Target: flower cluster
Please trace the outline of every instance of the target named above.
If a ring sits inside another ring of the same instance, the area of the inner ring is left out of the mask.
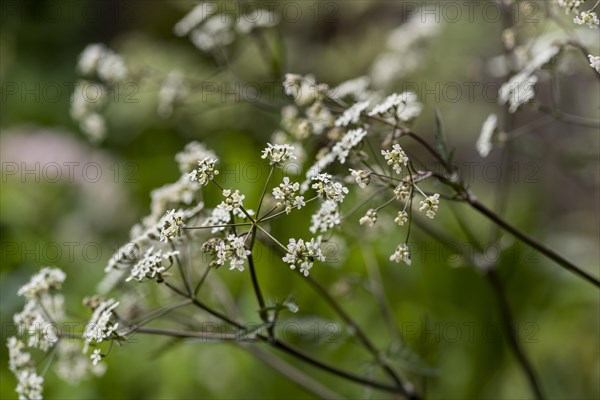
[[[370,173],[367,172],[363,170],[359,170],[349,169],[352,177],[361,189],[365,189],[367,187],[370,182]]]
[[[403,244],[398,245],[395,251],[390,257],[389,260],[397,263],[402,262],[410,266],[411,264],[411,260],[408,245],[405,243],[401,243]]]
[[[419,207],[420,205],[419,211],[425,211],[427,217],[431,219],[435,218],[438,209],[439,203],[439,194],[435,193],[434,195],[428,196],[422,201],[420,201]]]
[[[221,240],[216,247],[216,265],[223,265],[228,261],[230,265],[230,269],[237,269],[240,271],[244,271],[244,264],[245,260],[251,253],[245,246],[245,241],[243,237],[238,237],[230,233],[225,240]]]
[[[476,148],[478,152],[481,157],[486,157],[491,152],[492,148],[492,139],[493,135],[497,129],[498,118],[496,114],[491,114],[486,120],[483,125],[479,138],[476,143]]]
[[[217,207],[230,212],[235,211],[239,212],[240,208],[243,207],[243,200],[245,199],[245,195],[240,194],[239,190],[232,191],[228,189],[224,189],[222,195],[226,198]]]
[[[89,76],[96,73],[101,80],[109,82],[114,82],[122,80],[126,78],[128,74],[128,69],[122,57],[106,47],[102,44],[91,44],[86,47],[80,55],[77,68],[80,73],[85,76]]]
[[[193,181],[197,181],[200,185],[205,186],[220,172],[215,167],[218,160],[214,158],[204,158],[198,162],[198,167],[188,174],[189,178]]]
[[[373,209],[369,209],[363,217],[361,217],[359,221],[360,225],[367,225],[368,227],[372,227],[376,224],[378,217],[377,210]]]
[[[323,233],[333,228],[341,223],[341,219],[338,208],[337,204],[331,200],[327,200],[322,203],[319,209],[316,213],[311,216],[311,221],[312,223],[309,231],[314,234],[318,232]]]
[[[84,303],[94,310],[91,318],[86,326],[83,337],[87,344],[94,342],[99,343],[113,336],[118,336],[117,328],[119,324],[115,320],[114,310],[120,303],[113,299],[106,300],[96,297],[85,299]]]
[[[391,150],[382,150],[381,153],[384,157],[388,165],[392,167],[392,168],[397,174],[401,174],[402,167],[407,165],[409,160],[408,158],[399,144],[394,144]]]
[[[294,207],[298,209],[305,206],[304,197],[296,195],[300,188],[299,182],[291,183],[289,177],[283,177],[283,183],[273,189],[273,196],[277,201],[278,199],[277,206],[281,207],[281,206],[285,207],[285,211],[288,215]]]
[[[29,282],[20,288],[17,293],[20,296],[24,296],[29,299],[34,299],[47,292],[52,289],[59,289],[66,278],[66,274],[61,270],[57,268],[45,267],[31,278]]]
[[[184,225],[184,213],[180,210],[175,210],[173,209],[168,211],[164,217],[161,222],[160,235],[160,240],[166,242],[174,240],[177,237],[181,235],[182,229]]]
[[[350,130],[345,134],[341,140],[336,143],[332,149],[331,154],[338,159],[341,164],[344,164],[351,150],[359,144],[367,134],[367,133],[364,129],[360,128],[358,129]]]
[[[346,126],[350,124],[357,124],[364,113],[370,105],[370,101],[365,101],[356,103],[346,110],[344,112],[335,122],[335,126],[341,127]]]
[[[340,182],[333,181],[332,176],[326,173],[324,174],[318,174],[312,178],[313,183],[311,188],[315,189],[320,196],[327,200],[331,200],[335,203],[340,203],[344,201],[345,195],[349,192],[347,188],[343,186]]]
[[[287,252],[283,259],[285,263],[289,264],[291,269],[299,268],[300,272],[306,276],[308,276],[310,270],[313,266],[315,260],[321,261],[325,261],[325,257],[322,253],[320,246],[321,246],[320,239],[315,240],[313,237],[309,242],[306,242],[302,239],[297,240],[291,237],[287,246]]]
[[[270,164],[280,167],[288,160],[297,158],[294,153],[294,147],[287,144],[279,145],[278,144],[274,145],[268,142],[268,147],[263,150],[261,158],[264,159],[268,159]]]
[[[423,106],[417,99],[417,95],[412,92],[404,92],[400,94],[395,93],[389,96],[382,102],[376,105],[369,114],[371,116],[380,116],[393,115],[398,121],[408,122],[414,119],[421,113]]]
[[[173,259],[180,252],[176,251],[164,253],[160,250],[154,250],[154,247],[150,247],[143,256],[133,267],[130,272],[130,274],[125,281],[130,281],[134,279],[141,282],[144,278],[153,279],[165,271],[169,266],[164,266],[164,261],[168,259],[172,265]]]

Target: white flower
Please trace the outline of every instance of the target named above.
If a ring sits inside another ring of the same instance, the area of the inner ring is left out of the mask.
[[[211,229],[211,233],[216,233],[225,229],[224,225],[230,224],[231,217],[230,212],[222,208],[217,207],[212,210],[211,214],[205,221],[202,226],[208,227],[211,226],[218,226]]]
[[[420,205],[419,211],[426,211],[426,216],[431,219],[435,217],[438,209],[439,201],[439,194],[436,193],[427,197],[422,201],[420,201],[419,207]]]
[[[79,342],[68,340],[64,340],[59,343],[57,351],[57,360],[53,362],[53,369],[59,378],[70,384],[75,385],[91,374],[95,376],[102,376],[106,370],[106,365],[101,363],[94,365],[90,362],[90,358],[83,353]]]
[[[180,210],[177,211],[173,209],[168,211],[161,221],[160,237],[160,241],[168,242],[173,240],[177,237],[181,235],[182,227],[185,225],[184,220],[184,213]]]
[[[170,72],[162,84],[159,92],[157,113],[162,118],[169,118],[173,112],[174,106],[183,100],[188,94],[189,90],[182,73],[178,69]]]
[[[106,47],[102,44],[89,44],[83,51],[80,55],[78,61],[77,69],[82,75],[87,76],[92,75],[95,71],[98,65],[99,61],[103,58],[107,51]]]
[[[410,196],[410,186],[403,182],[402,182],[394,188],[394,192],[396,199],[401,200],[407,200]]]
[[[421,113],[423,106],[417,99],[417,95],[412,92],[404,92],[400,94],[395,93],[389,96],[381,103],[375,106],[369,114],[369,116],[383,116],[387,114],[393,114],[399,120],[406,122],[416,118]]]
[[[268,147],[263,150],[261,158],[264,159],[268,159],[271,165],[280,166],[286,161],[290,159],[295,159],[297,158],[294,153],[294,147],[287,144],[278,145],[280,144],[273,145],[270,143],[268,143]]]
[[[489,154],[492,149],[492,137],[497,128],[498,119],[496,114],[491,114],[484,123],[482,127],[481,133],[477,141],[476,146],[478,152],[481,157],[485,157]]]
[[[357,123],[364,112],[369,106],[370,102],[368,101],[356,103],[346,110],[344,112],[335,122],[335,126],[341,127],[342,126],[346,126],[350,124],[350,123],[355,124]]]
[[[89,343],[94,341],[98,343],[109,337],[114,333],[116,333],[119,323],[113,322],[114,310],[120,303],[113,299],[108,300],[102,301],[98,304],[94,304],[95,306],[93,314],[90,320],[86,326],[83,335],[84,340]]]
[[[56,329],[48,320],[38,304],[40,300],[32,299],[27,301],[22,311],[13,316],[13,320],[18,329],[19,333],[27,336],[27,346],[40,349],[46,352],[58,339]],[[46,300],[44,304],[49,303]]]
[[[277,16],[271,12],[265,9],[256,9],[251,12],[247,14],[243,15],[239,17],[236,23],[236,29],[239,33],[246,34],[250,33],[252,30],[260,28],[266,28],[275,26],[278,22]]]
[[[16,391],[19,396],[19,399],[28,399],[33,400],[42,399],[42,394],[44,378],[36,374],[35,370],[30,368],[26,368],[17,372],[16,375],[18,381]]]
[[[368,88],[370,84],[370,78],[366,76],[362,76],[360,77],[343,82],[329,92],[329,96],[336,99],[342,99],[346,97],[351,96],[358,100],[364,99],[370,95]]]
[[[273,195],[276,200],[279,200],[276,206],[284,206],[287,214],[289,214],[293,208],[299,209],[305,205],[303,196],[298,196],[295,194],[299,191],[300,187],[299,183],[290,183],[289,177],[284,177],[283,182],[277,187],[273,189]]]
[[[407,215],[406,211],[399,211],[396,218],[395,217],[394,222],[400,226],[403,226],[408,220],[408,213]]]
[[[341,223],[341,220],[337,205],[333,200],[327,200],[321,204],[321,206],[317,212],[311,216],[311,220],[312,224],[308,231],[314,234],[318,232],[325,232],[333,228]]]
[[[360,143],[367,133],[364,129],[360,128],[351,130],[346,133],[343,138],[334,145],[331,152],[335,157],[339,159],[340,163],[344,164],[351,150]]]
[[[182,175],[178,181],[174,183],[165,185],[159,188],[152,190],[151,195],[151,215],[154,217],[159,218],[169,209],[182,203],[188,205],[192,203],[195,197],[196,192],[200,189],[200,185],[196,182],[190,180],[188,175]]]
[[[590,62],[590,66],[594,69],[599,73],[600,73],[600,56],[598,56],[588,55],[588,57]]]
[[[175,159],[178,164],[181,173],[188,173],[198,166],[200,161],[207,159],[217,159],[216,153],[206,148],[202,143],[195,141],[189,143],[185,146],[184,150],[176,154]]]
[[[222,193],[225,198],[226,199],[217,206],[217,207],[227,211],[233,211],[239,209],[243,206],[243,200],[245,199],[245,195],[240,194],[238,190],[232,191],[226,188]]]
[[[116,82],[122,80],[126,78],[128,74],[128,70],[124,61],[121,56],[107,49],[103,57],[98,61],[97,70],[98,76],[103,80],[107,82]]]
[[[95,366],[100,362],[102,358],[101,351],[100,349],[95,349],[91,355],[90,354],[90,359],[91,359],[94,366]]]
[[[359,221],[360,225],[366,225],[370,227],[373,227],[376,223],[378,218],[377,211],[374,209],[370,209],[366,212],[365,216],[361,217]]]
[[[536,75],[531,75],[528,73],[519,73],[511,78],[511,79],[500,88],[499,93],[499,100],[500,104],[509,104],[509,113],[515,113],[520,106],[527,103],[535,97],[534,85],[537,83],[538,79]]]
[[[403,262],[409,266],[411,265],[411,262],[410,255],[408,247],[406,243],[397,246],[396,250],[395,251],[390,257],[390,261],[397,262],[395,263]]]
[[[397,174],[401,173],[402,166],[406,166],[409,160],[408,158],[402,149],[399,144],[394,144],[391,150],[382,150],[381,153],[384,157],[388,165],[390,165]]]
[[[283,84],[286,95],[294,97],[294,100],[297,105],[305,106],[321,98],[323,93],[326,93],[329,89],[326,84],[317,84],[314,77],[309,75],[304,77],[300,75],[287,73]]]
[[[588,12],[582,11],[579,16],[575,16],[574,18],[574,22],[579,25],[584,25],[584,24],[593,29],[598,29],[598,24],[599,26],[600,22],[596,13],[587,11]]]
[[[31,355],[24,351],[26,345],[20,340],[15,337],[10,337],[7,341],[7,345],[9,353],[9,369],[14,373],[21,369],[25,368],[31,364]]]
[[[217,48],[226,46],[233,42],[235,38],[235,34],[232,30],[233,21],[230,15],[224,14],[219,14],[211,17],[199,27],[194,29],[190,34],[189,37],[192,43],[199,49],[206,52],[211,51]]]
[[[190,180],[199,182],[199,184],[204,186],[208,184],[220,172],[214,167],[219,160],[212,158],[205,158],[198,162],[198,168],[194,170],[188,174]]]
[[[290,264],[290,268],[293,269],[299,268],[300,272],[306,276],[308,276],[315,260],[321,261],[325,261],[325,257],[322,253],[320,246],[320,238],[317,239],[311,238],[310,242],[306,242],[302,239],[297,240],[290,238],[287,247],[287,252],[283,260],[286,263]]]
[[[143,256],[131,269],[130,276],[126,278],[126,281],[130,281],[134,279],[141,282],[145,278],[153,279],[167,269],[162,263],[166,260],[172,260],[174,256],[178,255],[179,251],[169,252],[163,254],[161,250],[154,251],[154,247],[150,247]]]
[[[565,13],[569,13],[573,11],[577,12],[580,7],[585,3],[585,0],[558,0],[558,5],[563,8],[565,9]]]
[[[81,131],[87,135],[89,139],[93,143],[97,143],[103,140],[106,136],[106,122],[103,116],[97,113],[89,113],[83,117],[80,121],[80,127]]]
[[[367,172],[363,170],[359,170],[349,169],[351,173],[351,175],[355,180],[361,189],[365,189],[370,182],[370,173]]]
[[[66,278],[66,274],[61,270],[57,268],[43,267],[37,274],[33,275],[29,282],[20,288],[17,293],[20,296],[24,296],[29,299],[33,299],[47,292],[52,289],[59,289]]]
[[[218,265],[222,265],[226,262],[230,262],[230,269],[237,269],[243,272],[245,259],[251,254],[250,250],[246,249],[243,237],[238,237],[232,234],[230,234],[225,240],[221,240],[216,247],[216,252],[217,258],[216,262]]]
[[[197,5],[187,14],[179,21],[175,25],[173,30],[176,35],[181,37],[187,35],[193,29],[203,22],[206,18],[213,14],[216,9],[212,3],[206,2],[202,2]]]
[[[348,192],[348,189],[338,182],[333,181],[331,175],[327,174],[318,174],[312,178],[313,183],[312,188],[316,190],[318,194],[324,198],[324,199],[333,201],[335,203],[339,203],[343,202],[345,196]]]

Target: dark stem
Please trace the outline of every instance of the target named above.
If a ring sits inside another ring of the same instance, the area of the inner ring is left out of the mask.
[[[509,224],[494,212],[481,203],[471,195],[468,195],[466,199],[469,204],[488,218],[530,246],[571,272],[576,274],[600,288],[600,280],[581,269],[571,262],[545,245],[532,238],[523,232]]]
[[[536,399],[544,399],[541,388],[532,365],[521,346],[519,342],[518,334],[516,329],[514,320],[506,297],[504,291],[500,277],[495,269],[492,268],[486,271],[486,277],[491,286],[497,301],[501,319],[505,331],[508,333],[507,340],[510,347],[527,377],[530,386],[535,395]]]

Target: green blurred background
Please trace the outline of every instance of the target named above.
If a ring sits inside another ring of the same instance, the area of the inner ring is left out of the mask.
[[[1,236],[2,245],[1,300],[3,342],[14,330],[11,316],[23,306],[15,291],[42,265],[56,265],[68,273],[64,291],[69,307],[78,319],[86,320],[80,299],[93,292],[113,251],[127,240],[130,226],[148,213],[150,190],[179,178],[173,155],[191,140],[203,141],[223,159],[238,165],[228,177],[252,202],[258,198],[263,184],[248,178],[247,165],[260,165],[259,153],[279,123],[278,107],[289,102],[277,88],[267,102],[274,107],[221,99],[216,96],[186,106],[167,121],[155,116],[158,82],[144,82],[132,103],[115,101],[106,109],[109,137],[99,146],[89,144],[69,115],[70,86],[78,79],[75,69],[77,56],[88,43],[103,42],[130,61],[167,73],[175,67],[202,81],[217,69],[213,59],[199,52],[187,39],[174,37],[172,27],[195,3],[187,1],[3,1],[2,10],[0,77],[2,81],[1,138],[2,147]],[[457,267],[456,256],[417,227],[411,239],[418,250],[410,269],[387,260],[399,239],[383,229],[365,237],[356,222],[337,235],[344,248],[335,261],[315,266],[312,273],[365,328],[382,349],[394,342],[371,294],[371,283],[363,258],[365,254],[377,260],[396,324],[408,347],[393,360],[409,375],[422,381],[430,398],[516,399],[531,398],[524,376],[501,336],[495,302],[486,281],[472,266]],[[505,237],[506,249],[498,264],[525,348],[539,374],[545,392],[551,398],[596,398],[600,397],[599,292],[528,248]],[[597,276],[599,271],[598,238],[598,130],[548,121],[514,142],[514,178],[506,211],[507,219]],[[139,342],[111,351],[106,375],[71,386],[47,373],[45,387],[46,398],[88,399],[99,398],[311,398],[310,394],[243,349],[229,344],[181,343],[156,356],[165,339],[138,336]],[[388,33],[408,19],[401,1],[299,1],[276,4],[280,10],[293,3],[303,13],[266,34],[270,44],[281,49],[279,61],[283,72],[313,73],[319,82],[335,83],[367,73],[374,59],[384,48]],[[444,24],[440,35],[426,44],[425,58],[417,70],[384,90],[391,93],[411,81],[430,89],[464,82],[500,83],[485,72],[486,59],[502,53],[501,24],[474,18]],[[456,148],[456,163],[463,168],[476,161],[472,186],[484,203],[493,205],[498,181],[490,178],[474,147],[482,123],[490,112],[501,113],[501,108],[476,90],[475,99],[419,94],[426,108],[414,129],[432,141],[437,108],[444,117],[449,144]],[[338,320],[325,303],[282,264],[262,256],[257,267],[268,298],[281,300],[291,293],[299,306],[302,326]],[[599,120],[597,82],[585,63],[574,56],[566,76],[558,81],[563,108]],[[332,343],[317,343],[308,336],[295,342],[306,351],[359,374],[382,378],[371,366],[369,357],[340,325]],[[234,69],[247,82],[269,82],[274,88],[281,79],[261,57],[256,41],[244,37],[230,50],[235,54]],[[454,212],[463,216],[478,237],[486,237],[493,227],[465,206],[443,204],[435,227],[472,250],[457,224]],[[246,276],[221,269],[218,273],[249,320],[256,321],[254,295]],[[301,364],[295,364],[343,396],[354,398],[381,398],[389,395],[367,390]],[[272,227],[279,238],[295,237],[300,226],[306,234],[306,214],[291,215],[286,222]],[[1,346],[1,397],[15,398],[15,381],[7,367],[6,348]],[[76,162],[73,177],[58,179],[45,167],[52,163]],[[527,110],[516,117],[518,127],[546,117]],[[495,151],[486,162],[500,166],[499,152]],[[221,73],[214,81],[227,82],[233,76]],[[538,90],[541,98],[549,98],[547,85]],[[33,169],[38,162],[37,171],[23,175],[24,165]],[[90,178],[98,164],[102,177]],[[281,33],[284,41],[277,46],[276,32]]]

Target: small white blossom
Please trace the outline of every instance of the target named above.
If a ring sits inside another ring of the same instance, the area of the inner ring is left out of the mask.
[[[400,226],[403,226],[408,220],[408,215],[406,211],[399,211],[396,218],[395,217],[394,222]]]
[[[574,22],[578,25],[586,25],[591,28],[594,29],[598,29],[598,25],[600,25],[600,21],[598,18],[597,14],[594,12],[589,12],[582,11],[579,16],[575,16],[574,18]]]
[[[95,366],[100,362],[102,358],[101,351],[100,349],[95,349],[91,355],[90,354],[90,359],[91,359],[94,366]]]
[[[126,78],[128,74],[128,70],[123,58],[119,55],[107,49],[104,55],[98,62],[97,69],[97,73],[100,78],[104,81],[109,82],[115,82],[120,81]]]
[[[17,293],[20,296],[24,296],[29,299],[33,299],[47,292],[52,289],[59,289],[66,278],[66,274],[61,270],[57,268],[43,267],[37,274],[33,275],[29,282],[20,288]]]
[[[366,76],[363,76],[343,82],[329,92],[329,96],[336,99],[342,99],[346,97],[351,96],[357,100],[361,100],[367,98],[370,94],[368,90],[370,83],[370,78]]]
[[[202,25],[192,30],[189,36],[191,42],[200,50],[208,52],[220,47],[224,47],[232,43],[235,38],[235,34],[233,30],[233,20],[231,16],[227,14],[218,14],[220,15],[215,15],[206,20]]]
[[[165,260],[172,260],[173,257],[180,253],[177,251],[164,253],[160,250],[155,251],[153,247],[150,247],[143,256],[132,268],[129,277],[125,280],[130,282],[133,278],[141,282],[144,278],[154,279],[158,275],[165,271],[167,267],[166,268],[163,264]]]
[[[214,167],[219,160],[212,158],[205,158],[198,162],[198,167],[188,174],[190,180],[199,182],[199,184],[204,186],[208,184],[220,172]]]
[[[350,124],[357,124],[365,110],[369,107],[370,101],[365,101],[363,102],[356,103],[346,110],[344,112],[335,122],[335,126],[339,127],[346,126]]]
[[[243,206],[243,200],[245,199],[245,195],[240,194],[238,190],[232,191],[228,189],[224,189],[222,194],[226,199],[217,206],[217,207],[227,211],[233,211],[239,209]]]
[[[481,133],[477,141],[476,146],[478,152],[481,157],[485,157],[489,154],[492,149],[492,137],[497,128],[498,119],[496,114],[491,114],[484,123],[482,127]]]
[[[202,226],[208,227],[213,225],[211,232],[216,233],[224,230],[226,228],[222,225],[228,225],[231,219],[231,215],[230,212],[222,208],[217,207],[212,210],[211,214],[205,221]]]
[[[312,103],[322,97],[329,89],[326,84],[317,84],[314,77],[309,75],[304,77],[300,75],[287,73],[283,84],[286,95],[294,97],[294,100],[297,105],[304,106]]]
[[[294,160],[297,158],[294,152],[294,147],[287,144],[278,145],[280,144],[273,145],[270,143],[268,143],[268,147],[263,150],[261,158],[264,159],[268,159],[270,164],[277,166],[282,166],[284,162],[290,159]]]
[[[101,114],[97,113],[89,113],[83,117],[80,121],[80,127],[81,131],[87,135],[89,139],[92,143],[97,143],[103,140],[106,136],[107,131],[105,118]]]
[[[196,141],[192,141],[185,146],[183,151],[176,154],[175,159],[178,164],[181,173],[188,173],[198,166],[200,161],[207,159],[217,159],[216,155],[213,151],[206,148],[204,144]]]
[[[588,57],[590,62],[590,66],[594,69],[599,73],[600,73],[600,56],[598,56],[588,55]]]
[[[411,262],[410,255],[408,247],[406,243],[397,246],[396,250],[395,251],[390,257],[390,261],[397,262],[395,263],[403,262],[409,266],[411,265]]]
[[[335,157],[339,159],[340,163],[344,164],[351,150],[358,145],[367,134],[365,130],[361,128],[357,129],[351,130],[345,134],[343,138],[334,145],[331,152]]]
[[[313,183],[312,188],[316,190],[318,194],[324,198],[324,199],[333,201],[335,203],[340,203],[344,201],[345,195],[350,191],[340,183],[332,180],[332,176],[328,174],[318,174],[312,178]]]
[[[34,370],[30,368],[26,368],[18,371],[16,375],[18,381],[16,391],[19,396],[19,399],[26,399],[33,400],[42,399],[42,395],[44,378],[38,375]]]
[[[361,189],[365,189],[370,182],[370,174],[367,172],[363,170],[358,170],[348,169],[351,173],[351,175],[354,179]]]
[[[235,27],[238,32],[243,34],[247,34],[255,29],[272,27],[277,25],[278,21],[277,16],[270,11],[265,9],[256,9],[251,12],[247,14],[240,16],[237,21]]]
[[[585,3],[585,0],[558,0],[558,5],[564,9],[566,14],[573,12],[577,12],[580,7]]]
[[[114,322],[114,313],[113,311],[120,303],[113,299],[108,300],[102,301],[98,304],[94,304],[95,306],[93,314],[85,329],[83,336],[84,340],[89,343],[94,341],[99,343],[108,338],[114,333],[116,333],[118,327],[118,323]]]
[[[24,351],[26,345],[20,340],[15,337],[10,337],[7,341],[7,345],[9,353],[9,369],[14,373],[21,369],[25,368],[31,364],[31,355]]]
[[[381,153],[384,157],[388,165],[390,165],[397,174],[401,173],[402,166],[406,166],[409,160],[408,158],[402,149],[399,144],[394,144],[391,150],[382,150]]]
[[[412,92],[404,92],[400,94],[395,93],[389,96],[381,103],[375,106],[369,114],[371,116],[384,116],[388,114],[392,114],[399,120],[407,122],[417,117],[421,113],[423,106],[417,99],[417,95]]]
[[[58,339],[55,327],[47,319],[38,303],[38,299],[32,299],[27,301],[22,311],[14,315],[13,320],[18,329],[19,333],[27,336],[27,347],[38,348],[46,352]]]
[[[396,199],[401,200],[407,200],[410,196],[410,186],[403,182],[402,182],[394,188],[394,192]]]
[[[98,65],[99,61],[103,58],[107,51],[106,47],[102,44],[89,44],[83,51],[80,55],[78,61],[77,69],[82,75],[87,76],[92,75],[95,71]]]
[[[182,203],[186,205],[191,204],[194,200],[196,192],[200,189],[200,185],[196,182],[190,180],[188,175],[182,175],[177,182],[165,185],[159,188],[152,190],[151,195],[151,215],[154,217],[159,218],[169,209]]]
[[[170,72],[162,84],[159,92],[157,113],[162,118],[167,118],[171,116],[175,106],[183,100],[189,94],[189,89],[185,81],[183,74],[179,70],[175,70]]]
[[[273,195],[276,200],[278,200],[277,206],[284,206],[285,208],[286,214],[289,214],[293,208],[299,209],[304,206],[305,206],[304,197],[296,195],[300,188],[299,182],[291,183],[288,177],[284,177],[283,182],[277,187],[273,189]]]
[[[327,200],[321,204],[321,206],[317,212],[311,216],[311,220],[312,224],[308,231],[314,234],[318,232],[323,233],[333,228],[341,223],[341,219],[337,205],[333,200]]]
[[[161,221],[160,236],[160,241],[168,242],[173,240],[177,237],[181,235],[183,225],[185,225],[184,220],[184,215],[182,211],[173,209],[168,211]]]
[[[377,211],[374,209],[369,209],[363,217],[361,217],[359,221],[360,225],[366,225],[369,227],[373,227],[376,223],[378,218]]]
[[[438,209],[439,201],[439,194],[436,193],[427,197],[422,201],[420,201],[419,207],[420,205],[419,211],[425,211],[428,218],[433,219],[436,215]]]
[[[290,238],[287,247],[287,252],[283,260],[286,263],[290,264],[290,269],[295,269],[298,267],[300,271],[303,275],[308,276],[315,260],[321,261],[325,261],[325,257],[322,253],[320,246],[320,239],[315,240],[314,238],[311,238],[310,242],[306,242],[302,239],[297,240]]]
[[[175,34],[180,37],[188,35],[192,30],[203,22],[207,18],[214,13],[215,9],[214,4],[207,2],[202,2],[197,5],[180,20],[176,24],[173,29]]]
[[[250,250],[246,249],[243,237],[238,237],[232,234],[231,234],[224,240],[220,241],[216,248],[217,261],[216,261],[217,265],[223,265],[228,261],[230,265],[230,269],[237,269],[243,272],[245,259],[251,254]]]
[[[531,75],[528,73],[519,73],[511,78],[511,79],[500,88],[499,93],[499,100],[500,104],[509,104],[509,113],[515,113],[520,106],[527,103],[535,97],[534,85],[537,83],[538,79],[536,75]]]

